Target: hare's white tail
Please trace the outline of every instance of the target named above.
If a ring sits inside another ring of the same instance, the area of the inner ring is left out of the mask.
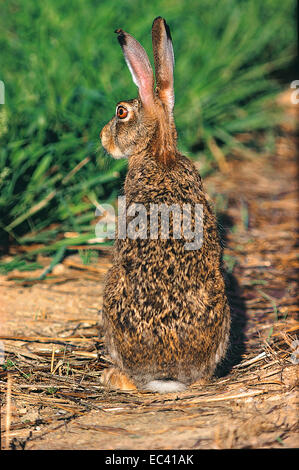
[[[159,393],[163,393],[180,392],[186,390],[186,386],[182,383],[177,381],[169,380],[154,380],[147,383],[144,388],[149,391]]]

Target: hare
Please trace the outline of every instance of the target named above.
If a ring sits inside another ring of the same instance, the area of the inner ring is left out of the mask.
[[[225,355],[228,345],[230,326],[230,311],[225,292],[225,285],[222,272],[221,249],[215,217],[206,199],[198,171],[192,162],[178,151],[176,143],[177,137],[173,114],[174,100],[174,86],[173,77],[174,57],[170,30],[164,19],[158,16],[153,22],[152,37],[156,82],[155,88],[153,71],[145,50],[134,37],[120,29],[116,31],[127,64],[139,92],[137,98],[119,102],[116,107],[116,114],[100,133],[104,149],[114,158],[128,158],[128,170],[124,186],[126,205],[138,204],[146,208],[148,222],[151,218],[150,210],[155,206],[182,209],[188,204],[192,209],[192,227],[196,226],[196,218],[202,223],[202,242],[199,248],[187,249],[186,244],[191,238],[184,236],[178,237],[172,226],[168,237],[162,237],[161,220],[158,224],[158,236],[150,237],[148,228],[142,232],[145,236],[115,237],[113,265],[106,277],[103,300],[103,317],[106,345],[115,367],[104,370],[101,380],[102,384],[121,390],[145,390],[161,393],[184,391],[192,383],[205,383],[213,374],[217,365]],[[201,215],[194,215],[194,207],[202,207]],[[175,214],[171,213],[169,218],[174,224]]]

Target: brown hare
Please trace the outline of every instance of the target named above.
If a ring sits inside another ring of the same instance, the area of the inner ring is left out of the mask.
[[[117,389],[138,389],[161,393],[181,391],[194,382],[202,383],[211,377],[227,350],[230,326],[230,310],[226,296],[221,261],[221,249],[215,217],[206,199],[200,176],[193,163],[179,152],[176,145],[177,135],[173,116],[174,98],[173,68],[174,57],[170,30],[164,19],[158,16],[153,22],[152,37],[156,82],[155,88],[153,71],[146,52],[136,39],[121,29],[116,30],[125,59],[134,81],[138,88],[138,98],[119,102],[116,108],[116,114],[100,133],[104,149],[115,158],[128,158],[128,169],[124,189],[127,208],[135,203],[146,208],[149,222],[151,217],[150,211],[154,206],[182,208],[187,205],[192,207],[192,227],[196,227],[196,218],[202,225],[202,242],[199,248],[187,249],[186,244],[191,238],[184,236],[178,237],[173,228],[175,214],[171,213],[172,228],[167,238],[161,235],[161,220],[158,224],[158,236],[150,236],[148,228],[141,237],[127,236],[121,238],[116,236],[113,266],[108,272],[105,285],[103,303],[103,316],[107,349],[115,366],[103,372],[101,383]],[[194,207],[202,207],[201,215],[195,215]]]

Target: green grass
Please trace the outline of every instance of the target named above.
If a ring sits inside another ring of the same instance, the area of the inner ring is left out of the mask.
[[[213,0],[166,1],[100,0],[47,0],[43,2],[12,0],[1,5],[0,28],[0,78],[5,84],[5,104],[0,106],[0,240],[2,244],[14,243],[27,244],[34,242],[44,243],[49,250],[57,250],[57,241],[67,230],[94,236],[95,207],[93,201],[113,202],[122,184],[126,169],[126,161],[115,161],[104,155],[100,145],[99,132],[113,114],[116,101],[135,97],[137,92],[123,58],[114,30],[121,27],[132,33],[144,45],[152,61],[150,29],[153,19],[160,14],[166,18],[171,28],[176,59],[175,76],[176,105],[175,116],[179,134],[179,148],[193,158],[201,158],[204,153],[207,163],[213,165],[215,143],[226,156],[233,147],[240,146],[235,137],[237,133],[268,129],[272,132],[280,117],[273,105],[275,96],[282,88],[272,74],[290,64],[295,52],[294,0],[253,0],[247,1],[227,0],[220,3]]]
[[[88,265],[92,264],[97,262],[98,258],[98,253],[94,250],[87,249],[83,250],[79,250],[79,255],[83,264]]]

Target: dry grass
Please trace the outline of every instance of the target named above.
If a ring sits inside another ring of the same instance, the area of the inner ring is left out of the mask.
[[[167,448],[173,448],[215,448],[296,446],[297,405],[295,388],[298,381],[297,368],[291,355],[295,352],[292,346],[294,339],[294,322],[284,323],[284,329],[270,341],[265,339],[230,370],[227,376],[217,378],[207,386],[200,388],[195,386],[177,396],[172,394],[161,396],[148,393],[122,393],[105,390],[99,383],[99,377],[106,362],[97,349],[99,342],[96,335],[85,335],[89,329],[78,328],[77,335],[65,338],[49,338],[46,349],[43,337],[23,339],[15,346],[16,339],[6,340],[6,361],[10,360],[13,371],[7,375],[8,380],[5,384],[5,371],[0,375],[3,394],[3,415],[6,419],[2,431],[6,448],[50,449],[73,448]],[[95,441],[94,433],[100,436]]]

